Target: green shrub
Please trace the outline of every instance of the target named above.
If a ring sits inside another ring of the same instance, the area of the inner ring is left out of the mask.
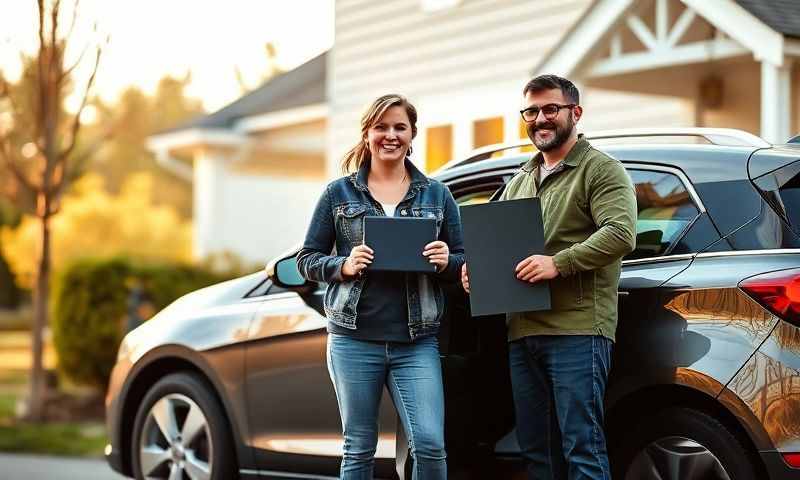
[[[74,383],[102,388],[106,388],[120,342],[126,331],[129,299],[133,288],[141,288],[144,298],[153,304],[153,311],[159,310],[186,293],[224,280],[231,277],[212,273],[201,268],[176,264],[139,263],[126,258],[119,257],[110,259],[84,259],[68,265],[55,279],[52,300],[53,312],[52,319],[53,341],[58,355],[59,371]]]

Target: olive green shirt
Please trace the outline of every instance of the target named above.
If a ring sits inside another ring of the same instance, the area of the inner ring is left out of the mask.
[[[559,276],[549,281],[551,294],[551,310],[508,314],[509,341],[533,335],[602,335],[614,341],[617,322],[617,294],[622,257],[634,249],[637,212],[635,193],[629,176],[620,162],[595,149],[581,135],[558,169],[550,174],[539,184],[536,170],[543,161],[542,153],[537,153],[508,183],[499,200],[539,197],[541,201],[545,244],[545,254],[553,257]]]

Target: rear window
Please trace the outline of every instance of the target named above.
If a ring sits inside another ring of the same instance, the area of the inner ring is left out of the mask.
[[[754,182],[770,205],[787,223],[796,234],[800,235],[800,161],[796,161],[758,178]]]
[[[692,223],[699,213],[682,181],[674,174],[665,172],[646,170],[629,169],[628,171],[635,188],[637,204],[636,249],[624,258],[627,259],[649,258],[667,254],[671,246],[676,242],[687,227]]]

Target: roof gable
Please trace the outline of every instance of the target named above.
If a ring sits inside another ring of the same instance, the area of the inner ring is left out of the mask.
[[[778,66],[782,65],[785,52],[784,43],[784,34],[774,29],[751,12],[755,4],[776,3],[755,0],[719,0],[712,2],[705,0],[658,0],[651,4],[656,16],[653,26],[649,26],[637,15],[647,4],[638,0],[595,0],[561,40],[533,69],[534,74],[549,73],[570,76],[582,70],[585,65],[610,45],[612,57],[620,57],[619,42],[615,38],[627,28],[646,49],[634,59],[630,56],[629,68],[663,67],[669,65],[671,61],[686,63],[701,61],[713,51],[727,55],[739,55],[748,51],[758,60],[764,60]],[[692,45],[679,45],[681,38],[698,16],[710,24],[720,33],[721,37]],[[787,0],[776,0],[789,10],[800,16],[800,3]],[[684,11],[678,18],[670,18],[669,11],[677,7]],[[777,11],[774,5],[762,10],[772,15]],[[720,48],[706,49],[712,43]],[[791,16],[786,21],[791,24]],[[675,52],[671,59],[670,52]]]
[[[193,119],[186,123],[162,133],[199,128],[230,128],[237,120],[247,117],[294,108],[317,104],[325,102],[326,96],[326,65],[328,52],[325,52],[294,69],[271,79],[260,87],[245,95],[230,104],[215,112]]]

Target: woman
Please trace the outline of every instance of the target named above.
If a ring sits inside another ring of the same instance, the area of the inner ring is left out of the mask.
[[[446,479],[444,440],[444,402],[438,346],[436,335],[444,305],[444,297],[438,281],[457,281],[464,259],[458,210],[452,195],[444,185],[428,178],[410,162],[411,143],[416,134],[417,113],[414,107],[401,95],[386,95],[376,99],[361,119],[361,141],[345,155],[341,166],[345,173],[355,168],[355,172],[330,183],[324,191],[313,215],[303,247],[298,257],[298,268],[307,279],[328,284],[324,302],[328,325],[328,366],[337,396],[345,439],[341,475],[342,480],[371,479],[378,436],[378,412],[383,386],[387,386],[408,437],[415,467],[413,479]],[[374,256],[393,254],[373,250],[363,243],[363,218],[368,215],[436,217],[438,239],[426,245],[422,253],[436,268],[436,274],[369,271]]]

